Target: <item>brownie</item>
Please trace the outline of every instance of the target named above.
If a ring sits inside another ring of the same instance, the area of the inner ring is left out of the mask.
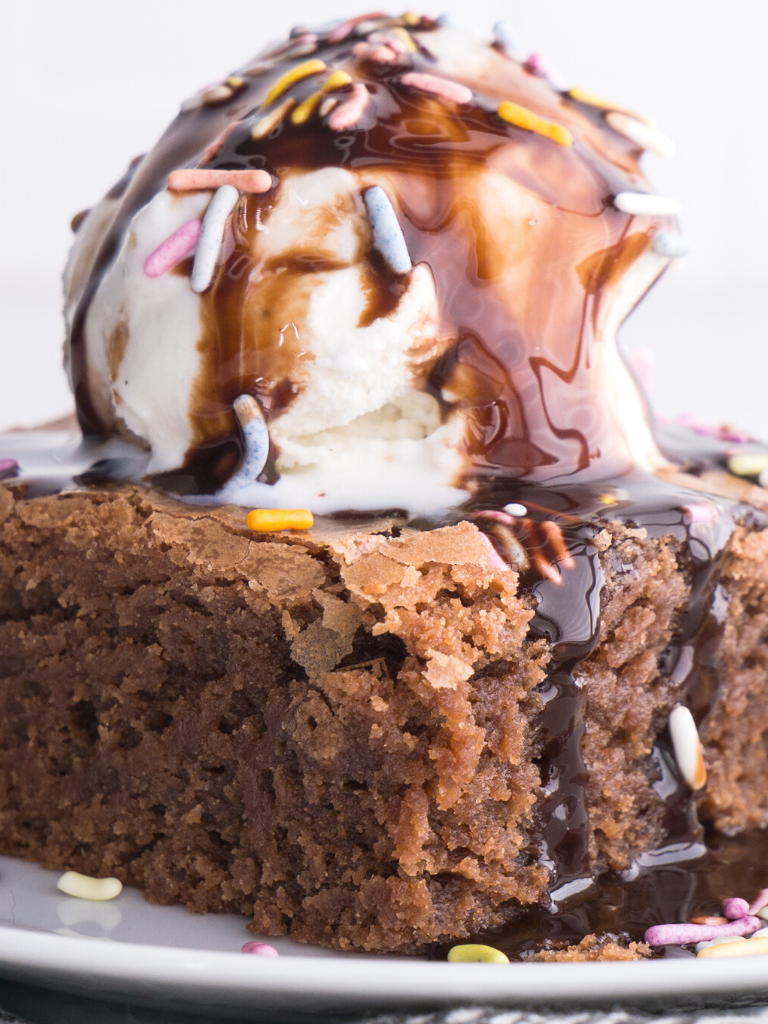
[[[552,762],[551,680],[557,641],[534,629],[537,595],[495,557],[487,537],[472,520],[420,531],[395,518],[353,522],[320,519],[308,533],[253,534],[243,526],[242,508],[189,506],[143,486],[116,485],[29,498],[19,486],[0,488],[0,851],[48,866],[119,878],[157,903],[248,914],[254,931],[347,950],[413,951],[509,924],[528,906],[548,907],[558,866],[546,852],[546,831],[563,811],[550,812],[547,773]],[[601,574],[599,636],[574,671],[581,702],[579,798],[587,873],[626,870],[638,855],[668,842],[687,811],[663,744],[669,712],[689,686],[668,658],[700,583],[688,545],[675,535],[606,519],[593,527],[589,548]],[[726,832],[768,824],[768,744],[768,530],[759,514],[741,505],[724,552],[708,571],[712,627],[696,650],[717,674],[717,689],[701,729],[710,781],[697,801],[702,820]],[[600,955],[591,939],[585,957]]]

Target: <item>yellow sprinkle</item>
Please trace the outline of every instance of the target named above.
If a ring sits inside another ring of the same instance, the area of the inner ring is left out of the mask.
[[[283,103],[257,122],[253,127],[251,131],[251,137],[255,139],[263,138],[270,133],[275,126],[284,118],[290,109],[294,106],[296,101],[292,98],[288,98]]]
[[[489,946],[480,944],[465,944],[452,947],[448,953],[448,962],[480,962],[485,963],[508,964],[509,960],[507,956],[499,950]]]
[[[238,76],[231,76],[226,79],[226,83],[233,89],[238,89],[244,85],[244,79]]]
[[[420,19],[414,12],[410,11],[406,11],[402,16],[402,21],[407,25],[415,25],[419,23]]]
[[[573,138],[569,130],[562,126],[542,118],[526,108],[509,101],[502,101],[497,110],[498,117],[516,126],[536,133],[548,138],[562,146],[572,146]]]
[[[603,494],[598,497],[602,505],[611,505],[616,503],[616,498],[609,494]]]
[[[297,530],[306,530],[311,528],[314,520],[311,511],[307,509],[256,509],[248,513],[245,520],[246,526],[255,532],[264,533],[290,529]]]
[[[309,76],[317,74],[325,70],[327,65],[321,60],[317,59],[312,59],[295,66],[274,83],[265,96],[262,106],[267,107],[293,84]]]
[[[344,71],[334,71],[323,86],[301,103],[293,112],[291,116],[292,123],[301,124],[307,121],[324,95],[329,92],[352,83],[352,77]]]
[[[768,954],[768,937],[757,937],[740,942],[722,943],[701,949],[697,954],[697,958],[710,958],[733,957],[750,956],[764,954]]]
[[[104,901],[114,899],[122,890],[122,883],[115,877],[96,878],[71,871],[67,871],[57,880],[57,888],[65,894],[82,899],[94,901]]]
[[[591,106],[603,109],[622,112],[641,121],[650,127],[654,127],[655,123],[652,118],[637,113],[621,105],[612,102],[577,86],[568,90],[566,95],[573,100]]]
[[[402,27],[396,26],[388,29],[388,32],[392,35],[396,36],[405,45],[407,52],[417,52],[417,47],[408,31]]]
[[[741,477],[746,477],[757,476],[768,467],[768,454],[744,454],[730,457],[728,461],[728,470],[734,475]]]

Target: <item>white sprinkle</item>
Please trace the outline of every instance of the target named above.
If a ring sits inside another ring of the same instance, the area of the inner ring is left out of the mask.
[[[241,465],[237,472],[225,485],[221,493],[229,494],[254,483],[265,466],[269,452],[270,440],[267,426],[262,412],[256,400],[250,394],[244,394],[237,397],[233,404],[234,410],[240,424],[245,444],[245,454]]]
[[[701,744],[696,725],[690,710],[682,705],[677,705],[672,711],[669,718],[669,729],[676,761],[681,774],[690,787],[695,790],[702,789],[706,782],[706,770],[704,765]]]
[[[764,927],[754,932],[749,938],[764,937],[768,937],[768,927]]]
[[[68,895],[87,900],[101,901],[113,899],[119,895],[122,890],[122,884],[117,878],[111,877],[98,879],[72,871],[67,871],[57,880],[57,888],[62,892]]]
[[[617,209],[627,214],[653,216],[675,216],[681,211],[681,204],[677,199],[638,192],[622,192],[614,195],[613,204]]]
[[[698,952],[702,949],[715,945],[742,941],[746,941],[743,936],[734,936],[720,936],[714,939],[700,942],[696,944],[696,952]],[[768,933],[768,929],[765,929],[766,933]]]
[[[768,922],[768,905],[759,909],[754,916],[756,916]]]
[[[391,202],[385,191],[378,185],[364,191],[363,198],[371,225],[373,236],[373,245],[396,274],[407,274],[412,268],[412,264],[403,233]]]
[[[192,290],[201,294],[210,286],[219,256],[227,220],[239,197],[239,191],[232,185],[223,185],[217,190],[204,215],[191,277]]]
[[[494,38],[496,42],[508,55],[513,56],[517,53],[517,41],[510,22],[503,20],[495,24],[493,28]]]
[[[640,148],[663,158],[673,158],[676,153],[676,147],[673,141],[659,131],[624,113],[616,111],[611,111],[605,114],[605,119],[612,129],[636,144]]]
[[[511,503],[506,505],[505,505],[503,510],[510,515],[516,517],[523,517],[527,515],[527,507],[519,503]]]
[[[681,258],[687,255],[690,247],[686,239],[681,235],[665,231],[657,231],[653,237],[652,247],[654,252],[659,255],[667,258],[674,259]]]

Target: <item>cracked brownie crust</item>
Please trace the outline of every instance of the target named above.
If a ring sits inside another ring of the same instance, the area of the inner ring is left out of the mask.
[[[254,931],[345,949],[406,951],[502,926],[529,904],[548,904],[549,871],[541,856],[542,685],[553,650],[545,640],[530,640],[531,597],[519,591],[517,573],[497,567],[485,536],[470,522],[424,532],[403,529],[393,520],[349,526],[325,520],[310,533],[255,536],[242,527],[239,509],[196,509],[142,488],[124,486],[24,500],[20,490],[0,489],[0,847],[4,853],[94,875],[114,875],[159,903],[184,903],[193,911],[239,911],[252,917]],[[691,579],[680,544],[613,522],[594,537],[604,577],[600,642],[576,673],[586,697],[583,745],[591,870],[624,869],[639,852],[661,845],[670,831],[655,743],[683,689],[664,668],[664,657],[690,595]],[[719,652],[721,693],[702,733],[711,780],[701,810],[716,827],[734,830],[768,821],[761,759],[753,754],[768,729],[766,654],[768,531],[738,526],[719,570],[727,613]]]

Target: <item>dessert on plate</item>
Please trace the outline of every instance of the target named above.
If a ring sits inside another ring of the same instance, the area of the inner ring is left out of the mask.
[[[655,423],[637,376],[617,348],[617,328],[684,247],[675,200],[656,195],[638,164],[645,149],[669,156],[671,144],[644,116],[558,81],[539,55],[520,60],[503,25],[489,42],[427,17],[372,15],[294,32],[239,71],[188,99],[161,139],[94,208],[80,216],[65,276],[66,358],[79,424],[4,435],[0,452],[0,667],[0,846],[1,852],[138,886],[151,901],[248,914],[253,931],[349,950],[414,952],[481,935],[513,954],[557,958],[642,957],[644,927],[660,923],[660,890],[628,921],[606,911],[606,893],[648,890],[658,864],[702,865],[727,837],[766,826],[768,499],[756,480],[768,461],[765,447],[726,430]],[[713,872],[700,903],[718,902]]]

